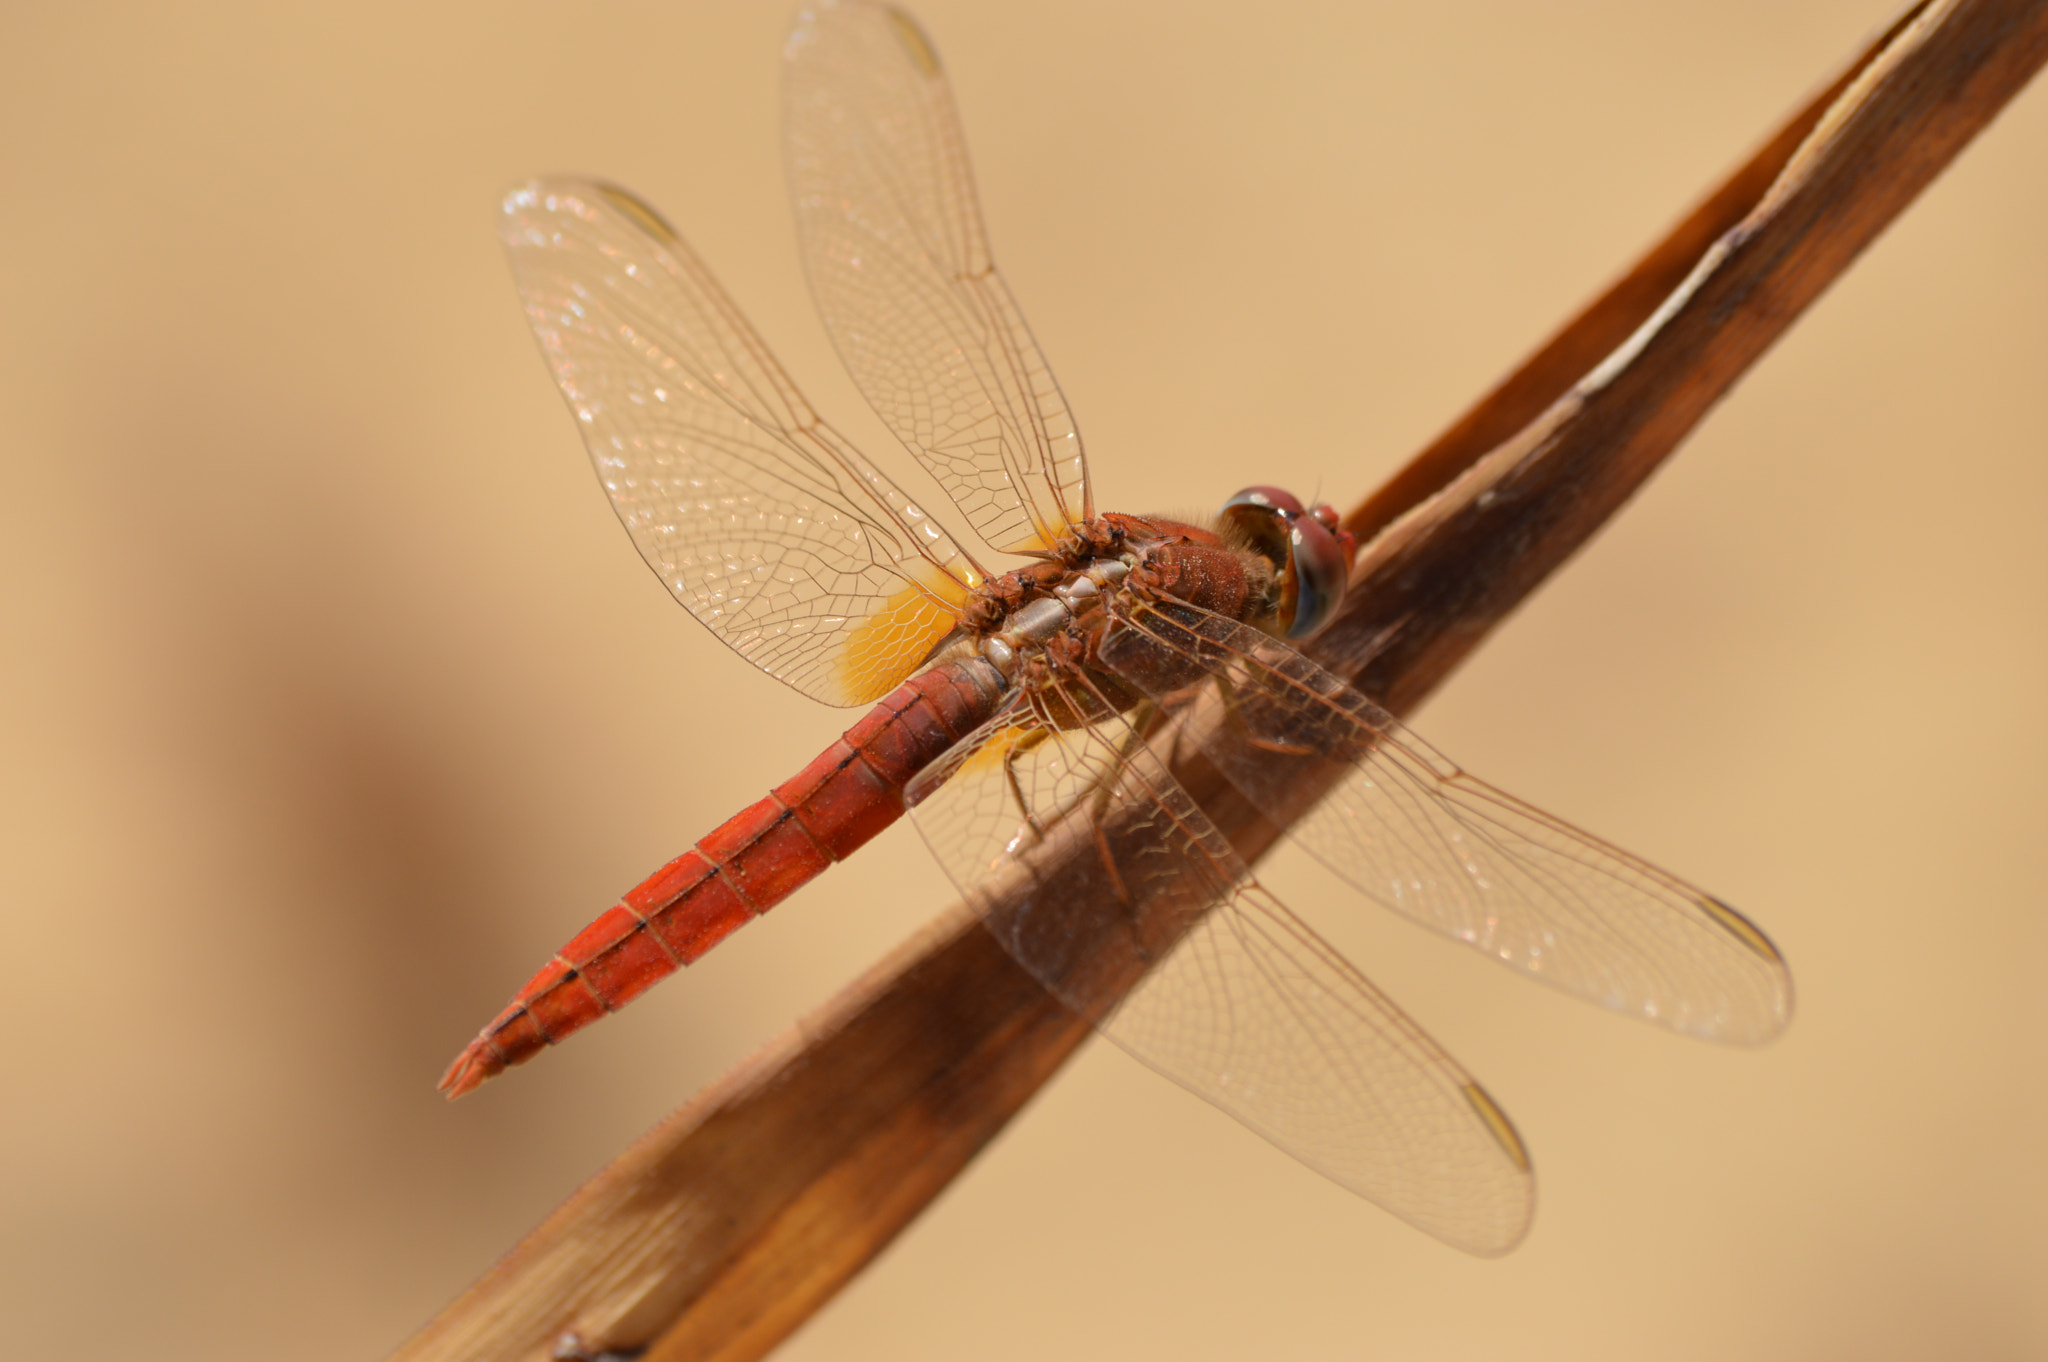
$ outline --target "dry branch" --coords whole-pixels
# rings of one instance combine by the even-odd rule
[[[1350,528],[1373,534],[1343,616],[1318,642],[1318,657],[1397,713],[1412,708],[1522,599],[1614,513],[1761,353],[2048,60],[2048,0],[1955,0],[1914,7],[1620,279],[1349,518]],[[509,1362],[553,1357],[566,1336],[589,1351],[646,1349],[649,1362],[759,1358],[809,1316],[935,1197],[1087,1035],[1087,1027],[1042,991],[972,919],[956,908],[624,1152],[394,1356],[394,1362]],[[1280,830],[1199,779],[1193,791],[1249,860]]]

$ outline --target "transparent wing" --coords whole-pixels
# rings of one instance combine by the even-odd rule
[[[920,832],[1005,948],[1051,992],[1133,1056],[1218,1106],[1317,1171],[1452,1245],[1479,1254],[1503,1253],[1522,1238],[1532,1211],[1533,1183],[1526,1154],[1509,1121],[1471,1077],[1395,1005],[1251,878],[1243,862],[1126,722],[1096,707],[1091,726],[1061,729],[1027,713],[993,721],[914,781],[908,793]]]
[[[817,305],[844,363],[876,411],[933,474],[985,542],[1005,551],[1040,550],[1091,513],[1082,443],[1053,375],[991,258],[954,103],[933,46],[909,15],[886,5],[846,0],[816,6],[800,14],[785,53],[786,153],[804,259]]]
[[[888,693],[956,622],[956,609],[979,578],[979,569],[950,536],[818,417],[699,260],[654,212],[621,189],[591,181],[566,179],[529,182],[506,197],[501,228],[527,315],[613,505],[642,555],[676,597],[720,638],[770,674],[829,704],[856,705]]]
[[[1199,728],[1203,753],[1251,801],[1281,823],[1305,849],[1358,889],[1396,911],[1564,991],[1705,1039],[1753,1045],[1778,1034],[1789,1019],[1792,989],[1785,962],[1763,932],[1718,899],[1463,772],[1354,689],[1280,642],[1242,624],[1175,603],[1140,605],[1124,617],[1128,631],[1102,649],[1102,662]],[[1202,659],[1224,684],[1174,691],[1153,682],[1165,656]],[[1335,787],[1304,817],[1299,807],[1325,785],[1335,763]]]

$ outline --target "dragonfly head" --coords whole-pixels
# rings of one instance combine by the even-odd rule
[[[1354,537],[1340,528],[1337,510],[1325,503],[1306,508],[1292,494],[1271,486],[1253,486],[1236,493],[1225,503],[1219,517],[1224,528],[1238,534],[1255,551],[1272,563],[1281,586],[1277,625],[1286,638],[1299,639],[1313,635],[1331,620],[1343,597],[1357,545]]]

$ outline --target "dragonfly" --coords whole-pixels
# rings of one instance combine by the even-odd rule
[[[957,536],[817,413],[700,260],[656,211],[622,188],[588,179],[538,179],[509,193],[500,225],[527,316],[616,512],[646,562],[697,620],[767,674],[828,705],[871,708],[812,763],[650,876],[566,944],[453,1062],[440,1086],[457,1097],[626,1003],[875,837],[906,811],[987,928],[1030,975],[1102,1034],[1328,1177],[1458,1248],[1497,1255],[1523,1238],[1534,1206],[1531,1160],[1512,1122],[1470,1074],[1345,958],[1260,884],[1186,784],[1196,768],[1371,899],[1543,983],[1699,1038],[1755,1045],[1784,1028],[1792,1001],[1785,960],[1761,930],[1720,900],[1467,774],[1303,651],[1339,609],[1358,548],[1333,509],[1263,485],[1237,492],[1205,523],[1097,510],[1073,413],[990,254],[954,99],[931,41],[906,12],[871,0],[829,0],[799,15],[785,51],[785,154],[806,271],[821,318],[857,386],[971,531]]]

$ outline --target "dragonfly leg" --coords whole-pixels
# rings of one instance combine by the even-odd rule
[[[1090,822],[1099,828],[1104,821],[1109,802],[1114,792],[1115,776],[1138,748],[1148,741],[1168,715],[1157,701],[1146,699],[1133,709],[1128,733],[1119,747],[1115,768],[1096,782],[1090,810]]]
[[[1005,779],[1017,808],[1035,842],[1044,841],[1044,831],[1032,811],[1017,775],[1016,762],[1021,755],[1044,742],[1051,732],[1043,727],[1032,729],[1006,747],[1002,757]]]
[[[1129,729],[1119,746],[1116,764],[1098,780],[1093,794],[1088,822],[1101,864],[1117,901],[1135,921],[1139,907],[1120,871],[1108,840],[1108,807],[1114,795],[1117,777],[1134,753],[1146,744],[1170,717],[1166,709],[1155,700],[1145,699],[1131,712]],[[1140,934],[1133,933],[1133,941],[1141,959],[1151,963],[1154,954],[1143,942]]]
[[[1101,861],[1118,902],[1134,913],[1137,907],[1119,871],[1107,839],[1107,834],[1101,821],[1095,819],[1091,824],[1092,835]],[[1150,952],[1143,952],[1149,960]]]

